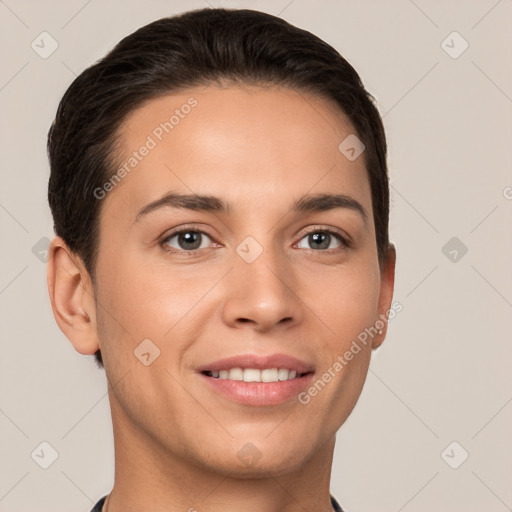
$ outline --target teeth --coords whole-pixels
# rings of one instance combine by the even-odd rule
[[[258,369],[245,369],[244,372],[244,381],[247,382],[261,382],[261,371]]]
[[[231,368],[233,369],[229,370],[228,378],[232,380],[240,380],[238,381],[244,380],[244,371],[240,368]]]
[[[263,382],[267,383],[272,382],[276,382],[290,380],[298,377],[296,370],[291,370],[284,368],[272,368],[260,370],[261,369],[249,368],[243,369],[239,367],[237,367],[227,370],[211,371],[211,376],[221,379],[226,379],[249,382]]]
[[[289,374],[289,370],[287,369],[279,369],[278,373],[278,377],[279,381],[283,381],[288,380]]]
[[[273,368],[271,369],[265,369],[261,371],[261,381],[264,382],[276,382],[278,379],[278,370],[277,368]]]

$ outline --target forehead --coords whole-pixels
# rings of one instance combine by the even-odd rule
[[[147,101],[128,116],[120,128],[116,171],[125,168],[109,193],[104,209],[135,210],[169,191],[215,195],[242,209],[265,203],[265,207],[272,208],[289,196],[297,198],[307,192],[349,192],[368,204],[371,197],[364,159],[349,160],[339,149],[340,143],[356,133],[348,118],[334,102],[311,94],[282,87],[236,86],[222,88],[212,86],[191,89]]]

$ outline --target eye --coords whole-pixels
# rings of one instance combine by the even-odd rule
[[[205,248],[209,246],[209,244],[203,245],[205,236],[211,243],[211,238],[205,233],[201,231],[189,229],[173,232],[162,241],[162,245],[175,249],[178,251],[185,251],[189,252]]]
[[[348,248],[350,245],[346,239],[339,234],[333,231],[325,229],[321,230],[317,229],[309,232],[306,236],[302,238],[298,245],[299,248],[309,248],[311,247],[304,247],[300,245],[302,240],[306,240],[306,243],[309,243],[313,249],[320,250],[336,249],[343,246]],[[329,247],[333,241],[338,243],[338,245],[334,247]]]
[[[205,232],[195,229],[181,229],[183,230],[173,232],[162,240],[161,245],[171,252],[192,252],[201,250],[210,246],[212,242],[211,237]],[[319,251],[338,249],[341,247],[350,247],[350,242],[337,232],[327,229],[316,229],[306,234],[297,245],[300,248],[312,249]],[[310,244],[310,247],[304,247],[304,239],[306,244]],[[333,242],[338,245],[332,247]]]

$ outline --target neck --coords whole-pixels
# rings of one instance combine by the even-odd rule
[[[210,512],[246,512],[260,510],[267,512],[332,512],[329,485],[335,437],[329,440],[296,470],[279,475],[268,472],[253,476],[240,478],[235,469],[230,473],[220,473],[181,457],[160,444],[153,438],[129,421],[117,402],[110,397],[114,435],[115,461],[115,476],[114,485],[108,500],[108,512],[133,512],[144,510],[155,512],[200,512],[206,510]]]

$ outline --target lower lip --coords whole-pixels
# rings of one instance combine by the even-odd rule
[[[267,383],[238,381],[234,380],[210,377],[204,374],[199,374],[210,388],[216,392],[239,404],[258,406],[277,405],[293,399],[297,400],[297,396],[310,385],[313,377],[313,373],[309,373],[299,378],[295,378],[290,380]]]

